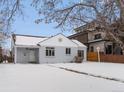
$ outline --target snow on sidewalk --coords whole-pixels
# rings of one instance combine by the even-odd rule
[[[67,70],[70,70],[85,73],[83,74],[88,74],[92,76],[94,75],[95,76],[106,78],[111,79],[115,79],[115,81],[118,80],[116,81],[124,82],[124,64],[120,64],[108,63],[104,63],[90,62],[86,62],[82,63],[68,63],[54,64],[51,65],[58,67],[65,69],[64,68]]]

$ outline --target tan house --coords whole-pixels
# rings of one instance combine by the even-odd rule
[[[110,41],[106,36],[106,33],[105,32],[93,31],[89,31],[88,33],[88,37],[89,51],[92,52],[97,52],[97,47],[100,47],[100,52],[102,52],[106,54],[112,54],[114,51],[114,42]]]
[[[81,31],[83,32],[79,32],[68,37],[68,38],[73,39],[75,39],[79,41],[87,46],[88,46],[88,33],[85,31]]]
[[[75,29],[76,34],[69,36],[68,38],[72,39],[76,39],[85,44],[88,48],[88,52],[97,52],[97,47],[100,47],[100,52],[107,54],[114,54],[115,52],[116,46],[117,46],[116,42],[112,39],[113,38],[109,36],[108,33],[106,33],[102,27],[100,29],[99,26],[97,24],[92,22],[93,23],[91,23],[87,25],[82,26]]]

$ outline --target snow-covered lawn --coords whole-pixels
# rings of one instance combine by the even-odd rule
[[[76,71],[87,73],[97,76],[99,76],[111,78],[119,80],[124,82],[124,64],[109,63],[105,63],[99,62],[101,63],[95,62],[97,63],[93,62],[86,62],[82,63],[78,63],[80,64],[74,63],[70,63],[64,64],[60,63],[62,64],[52,64],[53,66],[65,68]]]
[[[111,64],[105,65],[106,64],[101,65],[94,63],[86,64],[72,64],[74,63],[70,64],[30,64],[0,64],[0,91],[53,91],[51,92],[58,91],[80,91],[124,91],[124,83],[119,83],[121,82],[107,80],[100,78],[93,77],[85,75],[72,72],[61,69],[54,67],[48,65],[61,66],[72,68],[79,70],[91,71],[89,69],[93,70],[93,67],[95,72],[99,72],[100,74],[100,71],[96,71],[96,70],[105,69],[106,72],[106,68],[107,69],[111,70],[108,72],[113,72],[112,70],[116,71],[116,70],[120,69],[124,71],[123,69],[124,65],[120,65],[118,64],[113,66],[113,65],[111,66]],[[119,74],[115,72],[116,75],[121,75]],[[95,71],[95,67],[97,68]],[[112,69],[110,68],[109,67],[112,67]]]

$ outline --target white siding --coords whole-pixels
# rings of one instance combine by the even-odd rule
[[[40,63],[57,63],[68,62],[73,61],[74,58],[77,54],[77,48],[72,47],[71,50],[71,54],[70,55],[66,55],[65,50],[67,50],[65,49],[70,47],[56,47],[55,48],[55,56],[53,57],[46,57],[46,50],[45,52],[46,48],[45,47],[41,47],[40,50],[39,54],[40,53],[39,59],[40,57],[39,61],[40,59]]]
[[[53,57],[46,57],[46,47],[41,47],[39,53],[40,57],[39,55],[39,59],[41,64],[44,63],[64,63],[62,62],[66,63],[69,62],[74,61],[74,57],[77,56],[77,52],[79,48],[71,47],[55,47],[55,56]],[[66,55],[65,51],[66,49],[67,48],[71,48],[71,55]],[[81,48],[79,49],[84,50],[84,60],[82,61],[86,61],[87,56],[86,49],[85,47],[85,49]]]
[[[77,52],[79,48],[78,44],[77,44],[74,42],[70,40],[64,36],[60,34],[59,35],[52,37],[44,41],[39,43],[41,46],[39,54],[40,55],[39,57],[40,63],[59,63],[66,62],[64,63],[74,61],[74,57],[77,56]],[[54,47],[55,49],[55,56],[53,57],[46,57],[46,47]],[[82,48],[80,45],[80,49],[84,50],[85,55],[84,53],[85,58],[84,61],[86,61],[86,56],[87,58],[86,53],[87,55],[86,50],[86,46],[82,46]],[[71,48],[71,55],[66,55],[65,51],[66,49],[67,48]],[[58,40],[61,39],[61,42]]]

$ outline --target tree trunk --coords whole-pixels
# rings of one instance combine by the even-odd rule
[[[118,0],[119,2],[120,14],[120,30],[124,32],[124,0]]]
[[[121,23],[124,23],[124,7],[121,7],[120,11],[120,15]]]

